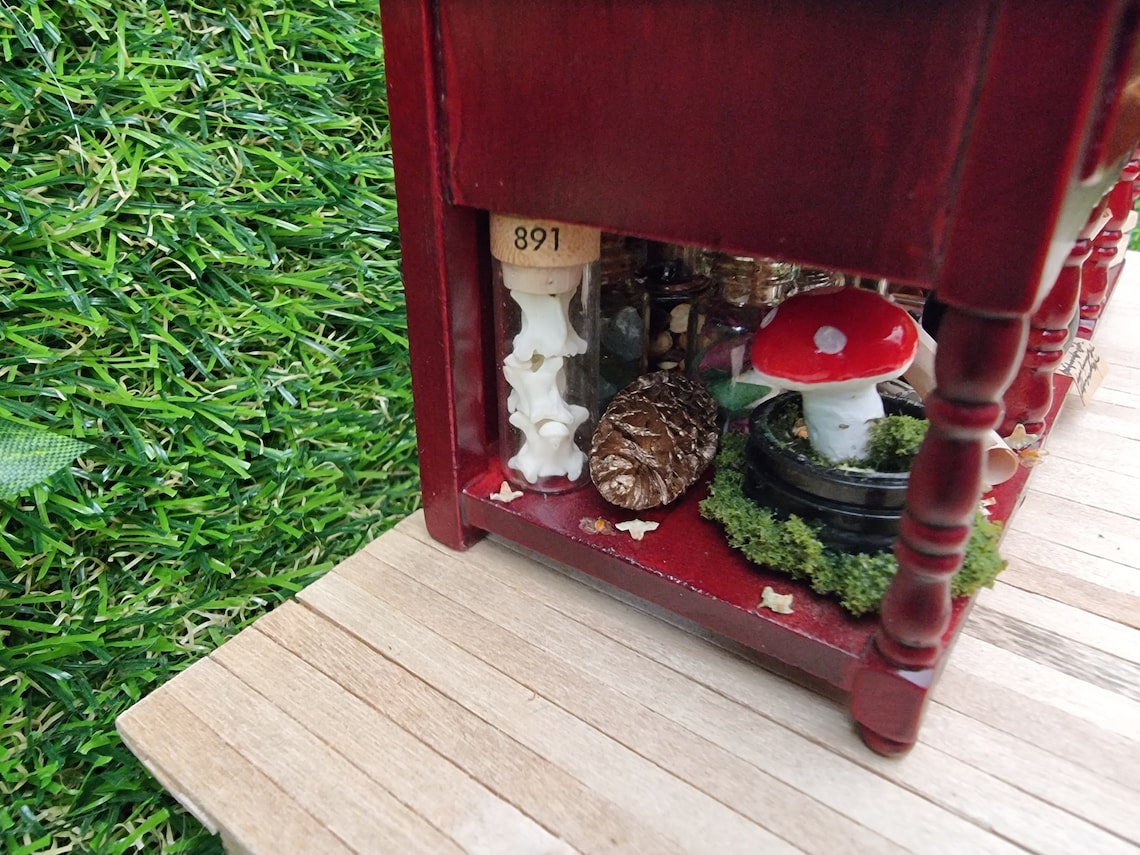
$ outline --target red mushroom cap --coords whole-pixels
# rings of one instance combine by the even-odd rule
[[[908,368],[917,351],[918,337],[917,327],[904,310],[875,292],[848,287],[810,291],[791,297],[772,310],[761,322],[753,340],[752,361],[757,372],[783,388],[800,391],[807,387],[824,389],[852,381],[876,382],[897,377]]]

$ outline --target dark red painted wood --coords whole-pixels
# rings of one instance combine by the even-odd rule
[[[1082,267],[1092,250],[1091,237],[1098,231],[1102,218],[1103,205],[1098,205],[1090,215],[1052,289],[1031,316],[1027,347],[1019,369],[1003,398],[1004,415],[998,431],[1001,436],[1009,436],[1019,424],[1030,434],[1040,434],[1044,429],[1044,418],[1052,404],[1053,385],[1052,374],[1062,361],[1072,322],[1078,310]]]
[[[439,4],[449,120],[451,185],[458,204],[587,222],[620,232],[794,259],[904,280],[930,281],[946,224],[947,210],[987,41],[992,0],[959,0],[953,3],[908,3],[895,0],[772,0],[762,3],[668,0],[650,3],[597,0],[445,0]]]
[[[945,651],[951,613],[950,581],[960,565],[981,494],[981,458],[985,434],[997,424],[1001,410],[1000,398],[1019,362],[1024,346],[1026,326],[1024,315],[1011,318],[987,317],[950,307],[941,322],[935,368],[939,386],[925,401],[930,428],[911,470],[907,502],[895,547],[899,569],[884,597],[879,629],[852,691],[852,711],[869,746],[887,754],[914,744],[923,699]],[[893,685],[901,691],[883,695]]]
[[[402,265],[407,304],[422,491],[426,523],[434,538],[458,549],[481,536],[463,521],[459,504],[459,487],[483,468],[493,417],[495,370],[488,362],[491,311],[486,295],[489,264],[486,258],[485,229],[476,210],[455,207],[445,202],[445,142],[441,132],[446,119],[439,114],[434,12],[429,3],[386,0],[381,10],[385,39],[386,69],[402,252]]]
[[[966,609],[947,593],[979,492],[979,435],[997,420],[1001,395],[1022,353],[1025,320],[1054,281],[1093,205],[1112,184],[1140,136],[1140,88],[1129,84],[1140,0],[1084,0],[1076,27],[1070,0],[968,0],[914,4],[899,0],[660,0],[383,0],[383,19],[425,506],[432,535],[457,548],[491,530],[646,597],[851,696],[853,712],[869,745],[888,754],[912,744],[926,696]],[[601,508],[590,489],[559,497],[527,496],[506,508],[487,499],[497,480],[493,339],[484,210],[546,216],[634,234],[787,258],[933,287],[951,308],[941,338],[931,437],[916,464],[903,536],[897,546],[902,568],[885,602],[882,622],[854,621],[788,578],[744,567],[687,500],[661,513],[668,524],[642,542],[587,537],[576,529],[580,518]],[[763,584],[796,589],[797,612],[786,618],[752,610]]]
[[[765,654],[774,661],[787,663],[845,693],[851,690],[856,670],[878,623],[874,618],[853,619],[833,599],[816,595],[807,584],[794,581],[784,572],[757,567],[726,543],[720,525],[701,518],[697,505],[708,489],[704,481],[692,488],[688,498],[667,507],[636,513],[612,507],[590,487],[556,497],[528,494],[507,505],[488,499],[503,479],[502,470],[495,464],[466,489],[466,514],[470,522],[543,554],[554,555],[585,572],[697,622]],[[661,526],[638,542],[621,532],[609,535],[582,531],[581,521],[600,517],[615,522],[636,518],[658,521]],[[794,614],[782,615],[756,608],[765,585],[794,596]],[[954,615],[961,616],[968,604],[966,598],[955,602]],[[998,515],[1013,508],[996,507]]]
[[[1134,0],[1089,0],[1081,4],[1080,26],[1075,26],[1070,0],[1017,0],[998,4],[984,82],[973,119],[944,262],[938,275],[937,292],[945,303],[995,312],[1028,313],[1054,282],[1090,210],[1112,185],[1140,135],[1134,110],[1119,110],[1136,60],[1138,6]]]
[[[1080,315],[1082,319],[1095,320],[1102,313],[1108,290],[1110,270],[1116,261],[1123,236],[1122,228],[1132,208],[1134,181],[1140,173],[1140,161],[1133,160],[1124,168],[1120,180],[1107,195],[1107,219],[1093,239],[1091,253],[1083,268],[1080,295]]]

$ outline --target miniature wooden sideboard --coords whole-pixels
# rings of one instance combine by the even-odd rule
[[[872,0],[776,0],[764,3],[694,0],[647,3],[599,0],[384,0],[382,11],[425,512],[432,536],[461,550],[489,531],[603,579],[764,653],[775,668],[828,691],[846,694],[866,743],[881,753],[898,753],[914,743],[922,706],[969,605],[948,593],[979,500],[981,439],[1000,420],[1002,395],[1025,350],[1026,319],[1060,274],[1088,217],[1114,183],[1140,136],[1140,103],[1132,86],[1140,18],[1139,0],[958,0],[938,4]],[[912,470],[908,504],[896,550],[900,567],[877,619],[852,620],[834,603],[776,572],[748,565],[724,543],[717,526],[699,518],[694,496],[643,515],[661,527],[642,541],[598,537],[580,529],[581,518],[616,515],[589,487],[561,496],[529,494],[507,506],[488,499],[500,483],[488,222],[489,211],[552,219],[643,237],[773,257],[933,288],[948,308],[940,330],[936,391],[926,404],[932,430]],[[787,616],[755,609],[764,585],[795,592],[795,612]]]

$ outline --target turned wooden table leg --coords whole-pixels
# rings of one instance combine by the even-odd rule
[[[935,368],[938,386],[925,403],[930,429],[911,470],[907,504],[895,549],[899,569],[884,598],[879,629],[853,682],[852,711],[867,745],[883,754],[900,753],[914,743],[927,692],[936,676],[945,651],[944,639],[951,613],[950,580],[960,566],[980,497],[983,437],[999,423],[1002,395],[1022,357],[1028,320],[1023,316],[989,316],[950,306],[941,324]]]
[[[1134,184],[1140,173],[1140,161],[1132,159],[1124,169],[1120,180],[1107,195],[1107,205],[1108,219],[1093,240],[1091,255],[1083,266],[1080,296],[1080,318],[1087,320],[1096,320],[1103,310],[1110,283],[1110,270],[1117,258],[1123,236],[1123,228],[1132,209]]]
[[[1019,369],[1003,398],[1004,415],[998,431],[1001,436],[1008,437],[1020,423],[1029,434],[1040,434],[1044,429],[1044,419],[1053,402],[1053,373],[1062,360],[1072,321],[1077,312],[1082,278],[1082,267],[1092,252],[1092,239],[1101,224],[1104,205],[1099,205],[1091,214],[1053,287],[1030,318],[1026,349]]]

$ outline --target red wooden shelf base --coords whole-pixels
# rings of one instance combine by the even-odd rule
[[[979,497],[982,436],[999,422],[1003,393],[1023,359],[1028,321],[1058,277],[1091,211],[1115,183],[1140,139],[1140,0],[1085,0],[1075,27],[1071,0],[979,0],[900,4],[895,0],[834,4],[785,0],[654,4],[628,0],[385,0],[381,7],[425,515],[432,536],[459,549],[490,531],[608,581],[748,645],[806,679],[850,697],[855,718],[871,748],[893,754],[913,743],[924,700],[970,605],[948,595]],[[632,235],[826,267],[933,289],[949,308],[939,334],[936,389],[927,403],[932,429],[914,465],[896,554],[900,568],[885,598],[880,619],[851,620],[836,604],[777,573],[749,566],[696,511],[701,485],[675,506],[644,515],[662,526],[642,541],[581,531],[582,518],[617,515],[588,488],[563,496],[526,495],[506,507],[488,498],[499,486],[497,373],[487,211],[561,221]],[[786,616],[756,609],[764,585],[795,593],[795,612]],[[1054,318],[1040,317],[1033,351],[1052,357]],[[997,491],[999,519],[1013,511],[1018,481]],[[1109,234],[1093,248],[1108,277]],[[1042,386],[1036,377],[1030,397],[1037,408]]]

